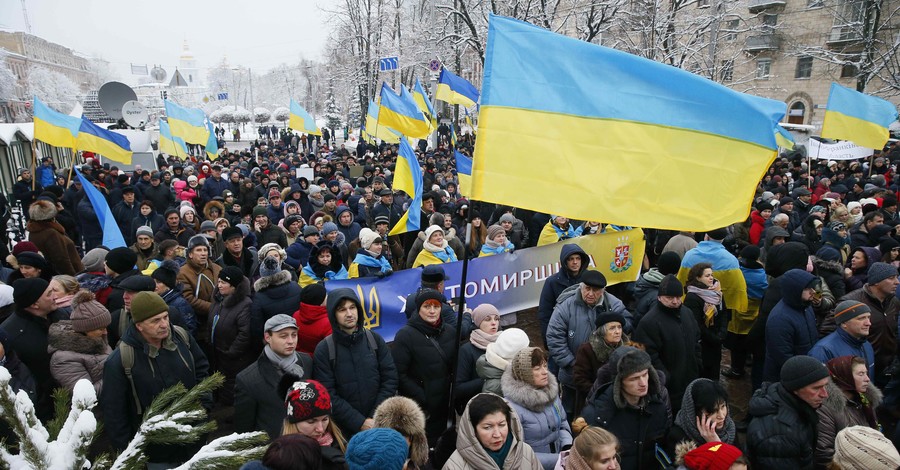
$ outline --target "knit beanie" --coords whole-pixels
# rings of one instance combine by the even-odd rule
[[[759,247],[755,245],[749,245],[740,250],[740,258],[750,261],[758,261],[761,251]]]
[[[900,454],[890,441],[880,431],[864,426],[853,426],[842,429],[835,438],[833,462],[845,470],[892,470],[900,468]]]
[[[881,254],[885,255],[891,251],[891,250],[896,248],[900,248],[900,242],[891,237],[885,237],[878,247]]]
[[[268,215],[268,211],[266,207],[264,206],[255,206],[252,211],[252,215],[254,219],[258,216],[263,215],[261,216],[266,216]]]
[[[497,225],[491,225],[487,230],[487,240],[493,241],[495,237],[501,234],[505,234],[505,230],[501,226]]]
[[[426,242],[430,240],[432,234],[436,232],[441,231],[443,234],[443,230],[440,226],[436,225],[432,225],[428,227],[427,227],[425,231],[425,240]]]
[[[287,392],[285,401],[287,412],[287,420],[292,423],[296,423],[317,417],[330,415],[332,410],[330,396],[325,386],[319,382],[314,380],[302,381],[303,380],[292,383]]]
[[[168,305],[159,295],[154,292],[143,291],[138,293],[132,298],[131,305],[131,312],[132,318],[135,323],[141,322],[164,312],[168,311]]]
[[[214,222],[210,220],[205,220],[201,223],[200,228],[200,232],[202,233],[216,230],[216,226]]]
[[[686,467],[692,470],[729,470],[735,461],[744,454],[735,446],[721,442],[708,442],[692,450],[684,456],[684,463]]]
[[[261,277],[266,277],[273,276],[281,272],[281,263],[278,259],[273,256],[267,256],[260,265],[259,269]]]
[[[868,272],[867,284],[872,285],[894,276],[898,276],[898,269],[890,264],[882,262],[876,262],[869,267]]]
[[[661,254],[657,262],[657,267],[660,273],[664,275],[673,274],[677,274],[680,268],[681,262],[681,257],[675,252],[669,251]]]
[[[165,260],[150,275],[153,279],[165,285],[169,288],[172,289],[176,287],[177,279],[177,275],[180,269],[175,261],[171,260]]]
[[[660,282],[658,296],[682,297],[684,293],[683,287],[680,281],[672,274],[667,274]]]
[[[510,367],[513,377],[520,381],[533,385],[534,385],[534,378],[532,362],[532,355],[540,348],[530,347],[524,347],[514,354],[514,355],[510,361]]]
[[[491,316],[495,315],[499,317],[500,313],[496,307],[490,304],[485,303],[478,306],[472,311],[472,319],[476,329],[479,328],[482,322],[487,319]]]
[[[807,386],[815,382],[830,377],[827,367],[821,361],[812,357],[804,355],[799,355],[792,357],[785,362],[780,371],[780,381],[783,387],[791,392]]]
[[[860,315],[871,313],[870,307],[858,301],[852,300],[846,300],[837,304],[834,309],[834,321],[839,325]]]
[[[350,470],[402,470],[407,460],[408,452],[408,445],[404,437],[398,432],[392,429],[384,428],[374,428],[359,433],[353,436],[348,443],[345,458]]]
[[[14,246],[11,252],[12,256],[17,256],[23,252],[32,252],[37,253],[39,250],[35,244],[29,241],[21,241]]]
[[[140,226],[136,231],[135,236],[138,237],[142,235],[144,235],[153,238],[153,230],[148,226]]]
[[[644,370],[648,370],[652,367],[651,358],[646,352],[635,348],[633,351],[630,351],[623,355],[617,364],[617,375],[623,379],[630,375]]]
[[[445,299],[442,293],[434,289],[430,289],[426,288],[418,291],[415,298],[415,304],[416,308],[415,312],[419,312],[419,311],[424,303],[429,300],[434,300],[440,303],[443,303]]]
[[[499,222],[506,222],[515,223],[516,219],[512,214],[507,212],[508,213],[504,213],[499,219]]]
[[[41,278],[22,278],[15,280],[12,284],[14,302],[17,308],[23,310],[34,304],[45,292],[49,286],[49,282]]]
[[[260,247],[257,254],[260,261],[264,260],[272,251],[276,251],[280,257],[281,261],[287,259],[287,255],[285,251],[281,246],[276,243],[267,243]]]
[[[127,247],[119,247],[111,250],[107,253],[105,261],[107,267],[117,274],[121,274],[133,269],[137,261],[137,255],[134,251]]]
[[[337,231],[338,229],[337,225],[333,222],[325,222],[322,227],[321,232],[321,236],[324,237],[333,232]]]
[[[381,238],[379,234],[370,229],[366,227],[361,229],[359,236],[360,244],[362,248],[368,250],[376,240],[378,240]]]
[[[205,247],[209,250],[210,246],[207,236],[201,235],[193,235],[188,241],[187,252],[189,253],[198,247]]]
[[[327,294],[326,289],[323,284],[315,283],[307,286],[302,289],[300,295],[300,302],[309,305],[321,306],[325,301]]]
[[[236,288],[241,284],[245,277],[242,272],[241,269],[235,266],[227,266],[220,271],[218,279],[226,282]]]
[[[19,266],[30,266],[42,270],[46,270],[49,266],[45,258],[41,255],[37,253],[31,252],[23,252],[16,256],[16,261]]]
[[[104,271],[104,261],[109,250],[102,248],[94,248],[86,253],[82,259],[82,263],[85,269],[85,272],[100,272]]]
[[[490,343],[486,349],[486,358],[489,363],[498,368],[505,369],[506,363],[510,361],[517,352],[529,345],[530,341],[527,335],[523,330],[516,328],[509,328],[501,332],[494,343]]]
[[[302,232],[303,238],[314,235],[319,235],[319,231],[317,227],[314,225],[310,224],[310,225],[305,226]]]
[[[111,316],[109,310],[96,300],[93,293],[89,291],[80,291],[72,298],[72,310],[70,316],[74,330],[80,333],[84,333],[102,328],[106,328],[111,322]]]
[[[196,212],[194,208],[188,204],[186,205],[182,205],[179,210],[179,214],[182,220],[183,219],[185,218],[186,213],[191,212],[195,214],[196,217]]]

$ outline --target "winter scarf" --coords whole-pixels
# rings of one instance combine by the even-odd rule
[[[264,352],[268,359],[280,370],[285,374],[293,374],[303,378],[304,372],[302,367],[298,362],[296,354],[291,354],[286,357],[280,355],[273,351],[269,345],[265,345]]]
[[[445,239],[440,247],[436,246],[428,241],[423,241],[423,249],[431,253],[443,263],[455,262],[457,259],[454,251],[449,246],[448,242]]]
[[[308,199],[313,208],[317,211],[323,208],[325,203],[323,199],[311,197],[308,198]]]
[[[499,331],[494,334],[488,334],[483,331],[479,329],[474,329],[470,335],[470,342],[477,348],[482,350],[486,350],[487,346],[491,343],[496,341],[500,333]]]
[[[662,280],[664,276],[659,270],[654,268],[643,274],[643,279],[657,286]]]
[[[330,270],[328,266],[317,264],[315,268],[312,268],[308,263],[302,270],[302,272],[311,278],[317,280],[347,279],[347,274],[346,270],[342,265],[337,272]]]
[[[563,230],[551,221],[551,226],[555,231],[560,240],[563,240],[577,237],[582,234],[583,227],[579,227],[578,229],[573,228],[572,224],[570,222],[567,230]]]
[[[505,245],[501,245],[493,240],[486,240],[481,249],[481,253],[488,255],[495,255],[513,251],[515,247],[514,247],[513,243],[509,242]]]
[[[506,441],[502,447],[497,451],[493,451],[487,448],[483,448],[489,456],[500,469],[504,468],[505,463],[511,448],[512,444],[512,432],[509,432]]]
[[[705,323],[707,327],[711,326],[713,324],[716,312],[722,302],[722,293],[719,291],[708,289],[703,289],[692,285],[687,287],[687,292],[697,294],[704,302],[704,307]]]
[[[675,420],[675,424],[681,428],[689,438],[698,444],[705,443],[705,439],[701,436],[696,424],[697,411],[694,406],[694,402],[692,394],[694,385],[699,381],[707,381],[710,379],[701,378],[695,380],[689,384],[685,392],[682,402],[682,408],[677,414]],[[723,443],[735,444],[735,438],[736,426],[730,414],[726,418],[723,430],[717,434]]]
[[[563,465],[564,470],[591,470],[592,468],[577,451],[573,445],[568,451]]]
[[[392,269],[389,262],[384,256],[380,256],[377,258],[364,254],[362,249],[356,255],[353,261],[354,263],[365,266],[375,268],[380,268],[380,272],[384,273]]]
[[[55,299],[56,307],[58,308],[67,307],[71,306],[72,299],[74,298],[74,294],[69,294]]]
[[[604,364],[609,361],[609,357],[614,350],[623,345],[630,340],[628,336],[623,334],[622,338],[619,343],[613,345],[606,342],[604,338],[600,334],[600,330],[599,328],[592,332],[589,338],[589,342],[595,355],[600,363]]]

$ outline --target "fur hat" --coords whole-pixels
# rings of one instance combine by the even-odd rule
[[[818,381],[829,377],[830,375],[826,366],[820,361],[810,356],[802,355],[790,357],[783,365],[780,372],[780,382],[785,389],[792,392],[807,386]]]
[[[492,225],[487,228],[487,240],[493,241],[495,237],[499,236],[501,234],[506,234],[505,230],[499,225]]]
[[[510,360],[523,348],[528,347],[530,340],[527,335],[523,330],[516,328],[509,328],[501,332],[494,343],[491,343],[487,346],[485,354],[487,362],[501,370],[505,369]]]
[[[429,241],[431,237],[432,234],[439,231],[443,234],[443,230],[440,226],[436,225],[430,225],[425,231],[425,241]]]
[[[276,243],[268,243],[260,247],[257,254],[260,261],[264,260],[272,251],[276,251],[280,257],[281,260],[285,260],[287,257],[285,250],[281,246]]]
[[[209,250],[210,246],[207,236],[202,235],[194,235],[188,240],[187,251],[189,254],[194,249],[198,247],[205,247]]]
[[[410,446],[409,458],[421,468],[429,459],[429,448],[425,431],[426,420],[424,413],[417,403],[408,397],[396,396],[387,399],[376,408],[373,418],[376,427],[390,428],[397,431],[409,440]]]
[[[106,256],[109,251],[105,248],[94,248],[86,253],[82,259],[82,263],[85,269],[85,272],[100,272],[104,271],[104,264]]]
[[[868,275],[867,284],[870,285],[876,284],[891,277],[898,276],[898,269],[892,265],[882,262],[876,262],[871,265],[868,270]]]
[[[46,259],[40,253],[27,252],[23,252],[16,256],[16,261],[19,266],[29,266],[45,271],[49,266]]]
[[[484,303],[476,307],[472,312],[472,319],[476,329],[479,328],[482,322],[487,319],[491,316],[495,315],[499,317],[500,313],[496,307],[490,304]]]
[[[379,234],[366,227],[361,229],[359,233],[359,238],[361,247],[368,250],[375,241],[381,238]]]
[[[159,295],[154,292],[143,291],[138,293],[132,298],[131,305],[131,312],[132,318],[135,323],[139,323],[162,313],[168,311],[168,305]]]
[[[351,438],[347,446],[345,459],[350,470],[402,470],[406,463],[409,450],[407,442],[399,432],[388,428],[373,428],[358,433]]]
[[[841,469],[850,470],[884,470],[900,468],[900,454],[890,441],[880,431],[864,426],[853,426],[842,429],[835,438],[833,462],[839,465]]]
[[[243,233],[240,228],[236,227],[226,227],[222,233],[222,240],[227,241],[233,238],[242,238],[244,237]]]
[[[263,277],[268,277],[273,276],[281,272],[281,263],[278,259],[273,256],[267,256],[260,264],[259,268],[260,276]]]
[[[57,209],[53,202],[45,200],[37,200],[31,204],[28,210],[28,213],[31,220],[40,221],[52,220],[57,214]]]
[[[80,333],[84,333],[102,328],[106,328],[111,322],[111,316],[109,310],[96,300],[94,294],[88,291],[80,291],[72,298],[72,310],[70,316],[74,330]]]

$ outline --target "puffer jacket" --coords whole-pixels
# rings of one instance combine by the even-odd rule
[[[274,275],[263,277],[254,282],[254,288],[256,292],[253,300],[251,312],[251,337],[256,345],[256,353],[262,352],[262,341],[265,322],[270,318],[278,314],[292,315],[300,303],[301,288],[296,282],[292,282],[290,272],[285,269]]]
[[[475,368],[477,376],[481,378],[483,384],[481,390],[482,391],[497,394],[495,395],[503,396],[501,380],[504,370],[493,365],[488,361],[486,355],[482,355],[475,361]]]
[[[444,466],[442,470],[497,470],[497,465],[478,440],[475,428],[476,423],[472,423],[469,418],[469,405],[467,405],[460,420],[457,434],[456,449]],[[541,470],[544,469],[531,447],[523,441],[524,432],[518,416],[514,408],[510,412],[510,422],[508,428],[512,442],[507,458],[501,470]]]
[[[789,358],[799,355],[806,355],[818,339],[815,317],[811,304],[802,300],[802,291],[816,278],[811,274],[799,269],[793,269],[784,274],[779,280],[782,294],[782,298],[771,312],[766,323],[765,333],[766,343],[766,349],[764,371],[764,381],[775,382],[779,380],[781,367]]]
[[[582,273],[588,268],[589,260],[588,254],[575,243],[563,245],[560,250],[560,268],[557,273],[547,278],[544,282],[541,293],[538,308],[538,317],[540,324],[542,337],[546,345],[547,329],[559,296],[564,290],[579,282]],[[570,274],[566,268],[566,259],[574,254],[580,255],[581,261],[581,267],[577,273]]]
[[[808,354],[824,363],[835,358],[847,355],[856,356],[864,359],[871,380],[875,380],[875,357],[873,348],[866,338],[859,339],[855,338],[841,327],[818,341],[810,350]]]
[[[316,347],[322,339],[332,334],[332,325],[329,319],[328,311],[325,306],[313,305],[306,304],[301,302],[297,311],[293,312],[293,317],[297,323],[298,327],[298,340],[297,349],[311,355],[314,353]]]
[[[367,332],[373,336],[378,350],[372,350],[365,328],[366,321],[363,308],[353,290],[345,288],[330,291],[327,300],[328,317],[332,327],[331,340],[323,340],[315,347],[314,362],[316,379],[328,388],[332,402],[332,417],[348,438],[360,430],[365,420],[374,416],[375,409],[386,399],[396,394],[398,386],[397,371],[390,350],[381,336],[374,332]],[[357,305],[357,330],[350,335],[339,328],[335,314],[337,307],[345,300],[351,300]],[[331,361],[327,342],[334,340],[334,362]]]
[[[548,374],[549,384],[541,389],[514,377],[511,367],[507,367],[503,373],[501,380],[503,395],[518,415],[523,428],[523,439],[532,449],[545,468],[553,468],[563,447],[571,445],[573,441],[572,433],[560,399],[558,382],[552,374]]]
[[[814,409],[776,382],[765,385],[756,391],[750,401],[748,413],[751,418],[747,433],[746,452],[753,468],[806,470],[813,468],[813,454],[817,440],[818,418]]]
[[[817,429],[818,433],[815,454],[815,464],[824,468],[832,461],[834,453],[834,447],[837,434],[842,430],[851,426],[858,426],[871,427],[864,413],[860,398],[848,399],[845,394],[832,380],[827,385],[828,396],[820,408],[816,410],[819,420]],[[870,383],[865,395],[866,399],[873,410],[877,409],[881,403],[883,398],[882,391]]]
[[[103,368],[111,349],[105,338],[91,338],[75,331],[71,320],[64,320],[50,325],[48,336],[48,352],[50,356],[50,372],[54,379],[63,387],[70,391],[74,389],[75,383],[81,379],[86,379],[92,383],[98,396],[101,391],[103,380]]]

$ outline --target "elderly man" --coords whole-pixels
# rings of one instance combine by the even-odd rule
[[[223,268],[209,260],[210,245],[206,237],[202,235],[196,235],[189,240],[186,253],[187,261],[181,268],[176,279],[183,287],[183,295],[195,312],[198,330],[198,340],[205,341],[209,333],[206,322],[210,309],[219,274]]]
[[[856,356],[865,360],[870,378],[874,380],[874,370],[875,360],[873,346],[866,340],[870,333],[871,321],[871,309],[866,305],[856,300],[846,300],[841,302],[835,307],[833,316],[838,328],[832,333],[819,340],[809,352],[809,355],[825,363],[834,358],[847,355]]]

